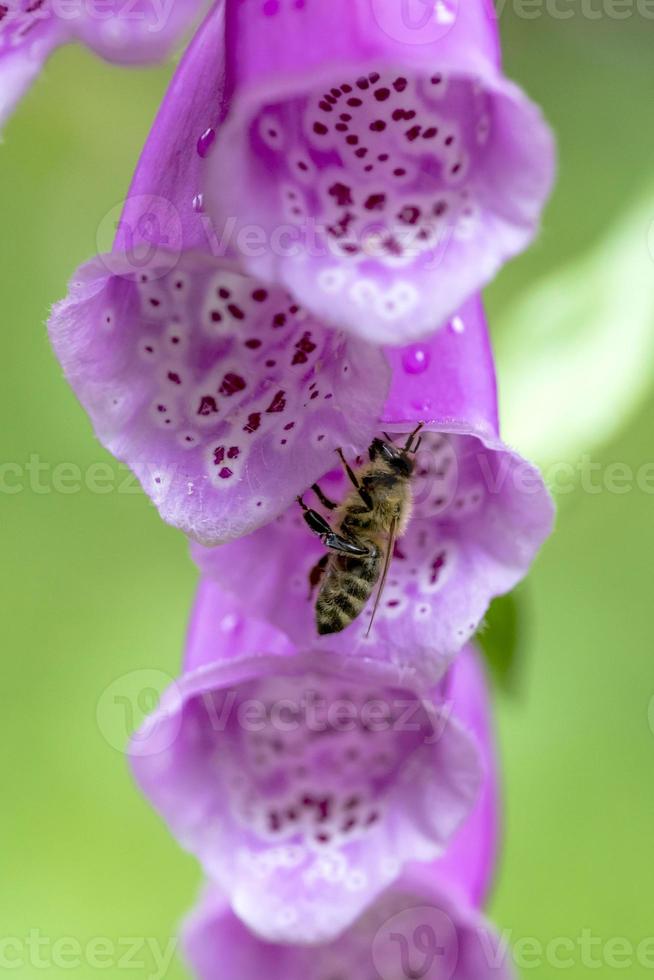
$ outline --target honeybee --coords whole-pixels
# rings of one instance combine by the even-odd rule
[[[341,632],[359,616],[379,581],[379,586],[368,630],[369,634],[380,601],[394,549],[395,539],[404,535],[410,519],[412,507],[411,482],[420,441],[413,443],[425,423],[421,423],[409,436],[403,447],[398,447],[386,436],[387,441],[375,437],[368,450],[370,462],[355,472],[349,465],[340,449],[337,453],[354,488],[340,505],[330,500],[316,483],[311,488],[325,508],[336,513],[333,526],[319,513],[306,505],[302,497],[298,498],[307,525],[322,541],[328,551],[312,569],[309,576],[310,594],[319,586],[316,604],[316,624],[319,635]]]

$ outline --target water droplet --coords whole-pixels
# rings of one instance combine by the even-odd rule
[[[410,374],[419,374],[423,372],[428,368],[430,361],[429,350],[422,346],[413,346],[404,353],[402,360],[402,364],[405,371]]]
[[[465,326],[463,321],[459,315],[453,317],[450,323],[450,329],[454,332],[460,334],[464,332]]]
[[[217,134],[213,128],[209,128],[199,137],[197,144],[197,151],[201,158],[205,158],[211,150]]]
[[[203,193],[198,193],[193,199],[192,205],[195,212],[199,213],[203,212],[204,208]]]

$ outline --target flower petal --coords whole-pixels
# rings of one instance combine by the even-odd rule
[[[52,50],[66,38],[66,32],[62,25],[49,15],[45,3],[29,3],[25,0],[5,0],[0,6],[0,126],[4,123],[29,86],[34,81]]]
[[[525,574],[552,526],[552,504],[538,471],[496,439],[484,438],[454,427],[432,430],[431,423],[424,432],[413,483],[414,511],[405,536],[398,539],[385,588],[369,636],[368,629],[376,589],[361,614],[340,632],[317,636],[315,601],[309,590],[309,573],[326,551],[320,540],[307,528],[298,505],[252,536],[214,550],[195,545],[191,553],[203,572],[216,580],[222,587],[242,596],[248,610],[286,631],[296,644],[352,656],[374,656],[418,671],[434,682],[443,674],[456,654],[476,631],[492,598],[511,590]],[[321,481],[322,490],[337,500],[343,499],[351,487],[340,471]],[[322,511],[321,503],[314,497],[309,503]]]
[[[227,254],[208,234],[201,193],[201,175],[206,163],[206,156],[224,111],[224,5],[216,2],[189,46],[167,91],[142,153],[117,228],[114,251],[128,252],[144,248],[146,253],[154,245],[169,249],[213,251],[217,258]]]
[[[275,945],[258,939],[235,917],[217,886],[207,887],[199,903],[184,923],[182,939],[185,956],[197,980],[223,980],[227,977],[251,980],[272,976],[290,980],[325,980],[336,977],[346,977],[350,980],[367,980],[372,976],[387,980],[417,976],[429,980],[509,980],[514,976],[506,947],[486,920],[443,888],[439,881],[415,880],[407,874],[385,892],[347,931],[329,944],[313,947]]]
[[[65,19],[75,37],[109,62],[128,65],[146,64],[166,58],[181,41],[205,5],[204,0],[175,0],[171,3],[154,3],[149,0],[130,0],[130,3],[117,3],[110,12],[100,11],[91,2],[68,5],[71,12],[77,7],[75,15],[68,14]]]
[[[479,786],[478,750],[459,724],[414,687],[400,682],[396,671],[380,669],[378,663],[334,658],[326,660],[320,654],[246,649],[239,643],[242,621],[237,605],[211,587],[210,599],[201,601],[197,613],[206,623],[192,628],[193,644],[206,637],[204,665],[181,677],[135,739],[132,755],[136,780],[182,842],[228,894],[234,910],[260,937],[279,942],[327,942],[351,924],[376,895],[391,883],[408,860],[430,860],[439,855],[471,809]]]
[[[496,63],[496,37],[485,2],[459,4],[452,20],[423,17],[410,37],[400,28],[397,0],[378,0],[366,5],[344,0],[325,5],[284,3],[242,4],[228,0],[228,84],[233,93],[229,114],[219,134],[208,171],[205,199],[219,236],[229,225],[236,236],[240,227],[256,225],[265,234],[266,248],[241,257],[249,271],[264,279],[284,283],[310,309],[373,341],[399,345],[428,334],[532,240],[553,179],[554,153],[551,136],[536,107],[500,73]]]
[[[198,253],[173,253],[150,248],[145,264],[133,255],[112,254],[93,260],[77,272],[67,298],[55,307],[49,325],[51,340],[69,381],[89,414],[102,444],[131,467],[165,520],[206,544],[239,536],[274,518],[324,470],[337,445],[364,445],[375,426],[387,389],[388,369],[382,353],[327,329],[307,314],[282,289],[264,287],[225,264]]]

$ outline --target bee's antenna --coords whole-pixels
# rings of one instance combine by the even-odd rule
[[[410,452],[414,438],[421,430],[424,426],[425,422],[421,422],[411,434],[410,434],[404,447],[404,452]]]
[[[393,444],[393,440],[391,436],[386,432],[384,430],[383,434],[388,442],[392,444]]]
[[[414,449],[410,450],[413,454],[417,454],[420,448],[420,446],[422,442],[422,436],[420,436]]]

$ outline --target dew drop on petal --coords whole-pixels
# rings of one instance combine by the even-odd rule
[[[455,333],[460,334],[464,332],[465,328],[464,322],[460,316],[454,316],[450,322],[450,329]]]
[[[197,152],[201,158],[205,158],[209,153],[212,147],[216,137],[216,131],[212,128],[207,128],[197,141]]]
[[[430,361],[429,351],[424,346],[413,346],[404,353],[402,360],[403,367],[406,373],[411,374],[419,374],[424,372],[428,368]]]

